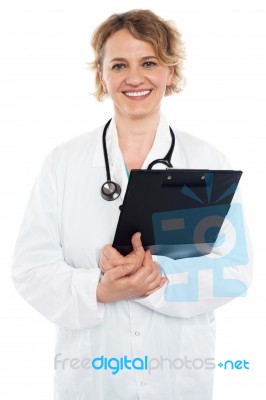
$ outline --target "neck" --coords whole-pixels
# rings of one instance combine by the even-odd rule
[[[160,119],[160,114],[158,114],[145,117],[146,118],[126,118],[122,116],[116,114],[115,119],[118,136],[119,145],[125,162],[129,170],[133,168],[141,168],[144,161],[152,146]]]

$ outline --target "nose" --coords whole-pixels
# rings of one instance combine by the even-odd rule
[[[131,67],[128,71],[128,73],[126,77],[126,84],[134,86],[138,86],[144,82],[144,77],[141,73],[138,67]]]

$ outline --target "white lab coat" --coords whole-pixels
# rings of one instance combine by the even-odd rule
[[[112,179],[122,186],[122,195],[115,201],[108,202],[102,199],[100,191],[101,185],[107,180],[102,148],[102,127],[68,141],[51,152],[46,159],[33,189],[17,241],[13,263],[13,277],[16,288],[24,298],[28,302],[49,320],[57,325],[55,384],[55,400],[210,400],[212,396],[213,369],[199,368],[202,361],[195,361],[195,367],[180,367],[185,360],[204,359],[214,357],[215,329],[214,309],[235,297],[214,297],[212,291],[212,279],[209,269],[199,271],[199,301],[166,301],[164,293],[167,286],[186,281],[186,273],[182,260],[174,261],[174,271],[167,275],[168,281],[165,286],[148,297],[104,305],[96,302],[96,289],[100,276],[98,265],[99,251],[103,245],[112,242],[128,179],[119,145],[114,121],[112,121],[107,133],[107,145]],[[210,145],[192,136],[174,129],[177,140],[171,163],[177,168],[200,168],[227,169],[228,164],[224,156]],[[161,368],[149,371],[145,369],[122,369],[114,375],[109,368],[98,370],[87,367],[86,360],[102,357],[119,358],[126,356],[130,359],[147,357],[154,367],[161,361]],[[168,124],[162,115],[152,148],[144,163],[143,169],[153,160],[164,156],[168,151],[171,141]],[[250,286],[250,261],[246,265],[227,268],[227,278],[238,279]],[[167,261],[164,256],[162,265]]]

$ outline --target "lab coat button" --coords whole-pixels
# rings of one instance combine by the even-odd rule
[[[146,382],[145,381],[141,381],[141,385],[144,386],[146,385]]]
[[[139,331],[135,331],[135,336],[139,336],[140,334],[140,332]]]

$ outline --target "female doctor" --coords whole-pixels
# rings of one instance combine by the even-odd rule
[[[13,263],[13,278],[17,289],[26,300],[49,320],[57,325],[57,338],[55,360],[55,400],[211,400],[214,362],[214,309],[226,303],[240,293],[214,297],[209,270],[200,270],[198,301],[167,301],[165,294],[170,285],[184,283],[184,260],[172,260],[153,256],[142,248],[140,232],[132,237],[133,252],[125,258],[111,246],[126,188],[130,169],[145,168],[155,159],[162,159],[169,151],[173,142],[168,123],[159,111],[163,97],[180,91],[182,86],[181,66],[184,54],[180,34],[172,24],[145,10],[133,10],[122,14],[112,15],[97,28],[91,41],[96,55],[93,65],[96,75],[96,98],[101,101],[108,96],[114,104],[114,116],[109,124],[73,139],[53,150],[47,157],[32,191],[16,245]],[[169,162],[176,168],[195,168],[228,169],[228,162],[221,153],[206,143],[174,128],[175,145]],[[227,269],[227,279],[238,279],[245,288],[250,283],[249,261]],[[207,256],[197,257],[197,262],[206,260]],[[168,264],[172,266],[169,273],[164,273]],[[188,266],[196,260],[186,259]],[[154,168],[167,168],[161,164]]]

